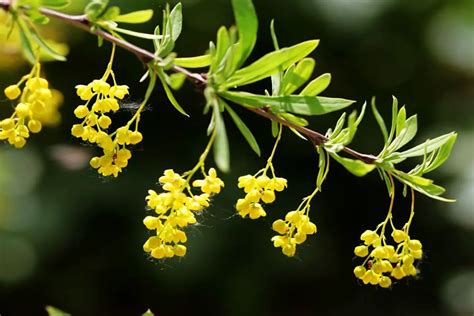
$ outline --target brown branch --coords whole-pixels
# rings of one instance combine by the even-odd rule
[[[153,61],[162,62],[163,60],[151,52],[114,36],[106,31],[94,27],[90,22],[85,15],[70,15],[57,11],[41,7],[40,12],[46,16],[56,19],[83,30],[100,37],[132,53],[143,63],[147,64]],[[303,135],[315,146],[321,145],[328,141],[327,137],[315,131],[302,126],[297,125],[271,113],[265,109],[260,108],[244,107],[247,109],[261,116],[284,125],[297,131]],[[204,86],[208,84],[207,78],[203,75],[198,73],[193,73],[179,66],[173,65],[171,68],[172,71],[185,74],[187,78],[197,85]],[[369,164],[375,164],[377,157],[373,155],[360,153],[345,146],[342,150],[346,153],[357,159]],[[10,8],[10,0],[0,0],[0,8],[8,11]]]

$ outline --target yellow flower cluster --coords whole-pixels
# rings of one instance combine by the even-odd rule
[[[298,210],[287,213],[284,220],[280,219],[274,221],[272,227],[279,235],[273,237],[272,240],[275,247],[280,247],[283,254],[289,257],[293,257],[296,252],[296,245],[303,243],[307,239],[307,235],[311,235],[317,233],[317,228],[315,224],[310,221],[309,217],[305,214],[306,210]]]
[[[414,264],[415,260],[421,259],[423,254],[421,241],[410,238],[405,230],[398,230],[394,229],[391,236],[397,245],[396,248],[392,245],[386,244],[384,234],[379,235],[376,231],[366,230],[360,237],[364,244],[355,247],[354,252],[357,257],[366,257],[364,264],[358,266],[353,270],[356,277],[362,280],[364,284],[378,285],[384,288],[390,287],[392,283],[392,278],[399,280],[408,276],[416,276],[418,272]]]
[[[145,252],[149,253],[154,258],[159,259],[177,256],[181,257],[185,255],[187,249],[184,243],[188,240],[184,230],[187,226],[195,224],[197,222],[195,214],[202,211],[209,206],[211,196],[219,193],[224,185],[223,181],[218,177],[215,169],[211,168],[208,174],[204,173],[204,179],[196,180],[192,183],[192,186],[200,189],[202,193],[198,195],[192,194],[191,190],[190,181],[193,171],[188,178],[176,173],[171,169],[166,170],[163,176],[158,179],[161,184],[164,191],[159,194],[153,190],[149,190],[146,199],[148,207],[156,213],[156,216],[147,216],[144,220],[144,225],[150,230],[155,231],[155,234],[148,239],[143,246]]]
[[[30,133],[39,133],[42,129],[44,125],[55,125],[60,119],[58,108],[62,101],[62,96],[60,92],[50,89],[48,81],[40,76],[40,64],[36,63],[29,74],[24,76],[17,84],[11,85],[4,89],[5,96],[10,100],[17,101],[13,114],[9,117],[0,121],[0,140],[6,140],[10,144],[17,148],[22,148],[26,145],[26,140],[30,137]]]
[[[119,102],[129,93],[127,85],[117,85],[113,76],[114,82],[112,86],[106,81],[108,73],[101,79],[93,81],[87,85],[80,85],[76,86],[77,95],[86,103],[77,107],[74,111],[75,117],[82,119],[82,123],[73,125],[71,132],[73,136],[97,145],[102,149],[103,155],[90,159],[90,165],[99,172],[102,176],[112,176],[117,177],[120,172],[128,165],[128,161],[131,157],[131,153],[125,146],[139,144],[143,138],[142,134],[138,131],[138,124],[136,124],[134,131],[130,130],[130,127],[133,122],[138,120],[139,112],[127,124],[110,133],[108,131],[112,123],[109,113],[118,111],[120,107]]]
[[[238,199],[236,206],[237,213],[244,218],[247,216],[252,219],[267,216],[261,202],[268,204],[275,202],[275,191],[280,192],[286,188],[287,184],[287,180],[283,178],[277,177],[274,175],[270,179],[266,174],[266,169],[263,169],[255,175],[247,175],[239,177],[238,182],[238,187],[243,189],[246,194],[244,198]],[[258,175],[263,172],[264,174]]]

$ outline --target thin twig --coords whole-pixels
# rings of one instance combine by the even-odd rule
[[[151,52],[114,36],[103,30],[93,27],[85,15],[71,15],[46,8],[41,8],[40,12],[46,16],[59,20],[78,28],[100,37],[132,53],[143,63],[147,64],[153,61],[162,62],[163,60]],[[327,137],[315,131],[302,126],[297,125],[271,113],[265,109],[248,107],[245,108],[263,117],[280,123],[299,132],[303,135],[315,146],[321,145],[328,141]],[[171,68],[172,71],[184,74],[190,80],[194,83],[202,87],[207,85],[208,81],[205,75],[190,72],[186,69],[179,66],[173,65]],[[374,164],[378,158],[373,155],[360,153],[345,146],[342,150],[349,155],[368,164]],[[10,8],[10,0],[0,0],[0,8],[8,11]]]

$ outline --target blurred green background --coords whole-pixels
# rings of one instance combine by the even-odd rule
[[[281,46],[287,46],[310,38],[320,38],[321,42],[314,56],[317,61],[316,75],[331,71],[334,81],[324,95],[360,100],[355,109],[375,94],[379,107],[388,120],[392,93],[408,106],[408,113],[419,113],[420,132],[415,143],[454,130],[460,134],[451,159],[433,178],[448,188],[447,195],[458,200],[456,204],[446,204],[419,197],[411,233],[424,244],[425,256],[420,265],[421,273],[418,279],[403,280],[388,290],[361,285],[353,276],[352,271],[357,262],[352,254],[360,233],[377,225],[385,216],[388,203],[385,187],[375,172],[362,179],[352,176],[334,163],[322,194],[316,198],[310,215],[319,228],[318,234],[300,247],[297,258],[289,259],[270,243],[272,221],[298,205],[300,199],[312,191],[317,169],[316,155],[310,145],[286,132],[275,162],[277,173],[289,179],[289,188],[277,197],[277,202],[267,208],[268,217],[258,221],[243,220],[234,215],[233,204],[243,193],[236,188],[237,176],[260,170],[266,162],[254,155],[236,129],[228,122],[232,154],[232,172],[222,176],[227,187],[200,219],[200,225],[189,230],[188,253],[185,258],[161,262],[150,260],[142,250],[147,233],[142,223],[146,191],[154,186],[160,174],[167,168],[184,171],[193,166],[206,142],[205,130],[209,119],[201,115],[204,99],[191,84],[186,84],[177,97],[192,116],[188,119],[173,110],[158,89],[140,126],[146,139],[136,148],[128,169],[116,180],[103,179],[87,166],[87,160],[97,149],[84,146],[68,134],[75,119],[71,110],[80,102],[74,94],[74,85],[89,82],[102,74],[110,48],[97,49],[95,38],[59,24],[49,31],[69,42],[71,49],[68,63],[48,63],[46,70],[49,81],[65,95],[62,125],[35,136],[26,149],[17,151],[6,145],[0,145],[0,312],[2,316],[45,315],[44,305],[54,305],[75,315],[140,315],[149,307],[158,315],[474,315],[474,0],[316,0],[282,1],[259,0],[255,3],[260,20],[259,42],[251,59],[255,59],[272,49],[268,25],[274,17]],[[230,0],[184,0],[184,30],[176,49],[183,57],[204,53],[219,26],[233,24]],[[119,82],[131,86],[130,103],[141,101],[145,87],[137,82],[145,69],[127,52],[119,52],[115,68]],[[368,113],[352,147],[376,154],[383,144],[372,115]],[[238,111],[258,137],[265,156],[269,154],[272,144],[269,121],[243,111]],[[27,71],[28,65],[17,67],[0,60],[0,88],[10,84]],[[154,8],[158,23],[164,1],[113,1],[125,10]],[[339,113],[311,119],[313,129],[324,131],[337,120]],[[402,223],[409,215],[408,202],[399,196],[394,213]],[[132,114],[126,110],[116,115],[116,121],[125,120]],[[268,83],[250,89],[260,91],[270,87]],[[2,98],[0,107],[8,109],[9,103]],[[83,2],[73,1],[80,13]],[[136,30],[151,30],[154,26],[150,24]]]

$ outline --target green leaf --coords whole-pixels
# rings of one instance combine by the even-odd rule
[[[404,106],[403,106],[398,113],[397,117],[396,132],[396,136],[398,136],[406,125],[406,110]]]
[[[152,40],[161,40],[163,36],[158,34],[153,34],[138,32],[126,29],[120,28],[115,26],[111,28],[113,31],[128,35],[133,36],[139,38],[147,39]]]
[[[62,9],[66,7],[70,4],[70,1],[68,0],[42,0],[41,2],[41,6],[56,9]]]
[[[301,117],[296,116],[290,113],[279,113],[279,116],[290,122],[300,126],[305,126],[309,125],[309,122],[305,119]]]
[[[329,134],[329,139],[331,140],[337,137],[342,130],[343,129],[346,117],[346,113],[343,113],[338,120],[333,131],[331,133],[327,133]]]
[[[290,95],[299,88],[306,82],[308,81],[312,74],[315,67],[315,60],[311,58],[303,58],[294,68],[290,68],[284,76],[282,82],[280,95]]]
[[[451,140],[456,137],[456,133],[452,132],[427,141],[412,148],[402,152],[394,153],[386,158],[386,160],[394,160],[402,158],[403,159],[419,156],[423,156],[425,153],[429,153],[439,148]]]
[[[214,157],[217,167],[223,172],[228,172],[230,169],[230,156],[228,140],[224,120],[221,113],[219,109],[219,105],[216,103],[213,107],[213,112],[215,121],[216,137],[213,148],[214,150]]]
[[[392,116],[391,129],[389,134],[388,137],[387,143],[384,149],[385,152],[386,147],[391,143],[395,134],[397,122],[398,114],[398,102],[397,98],[393,96],[392,99]]]
[[[322,185],[325,179],[326,173],[326,167],[328,162],[326,160],[326,154],[325,149],[319,146],[318,145],[317,150],[319,157],[318,167],[317,184],[316,182],[317,187],[320,192],[322,191]]]
[[[167,96],[172,105],[174,106],[177,111],[186,116],[189,117],[189,116],[179,104],[175,98],[165,79],[164,74],[162,70],[159,70],[157,73],[160,80]]]
[[[384,142],[386,144],[388,140],[388,133],[386,125],[383,118],[379,112],[376,106],[375,101],[375,97],[373,97],[371,101],[371,105],[372,111],[377,122],[381,131],[383,136]]]
[[[316,96],[323,92],[329,85],[331,81],[331,74],[327,73],[325,73],[313,80],[301,91],[300,95],[305,96]]]
[[[444,193],[445,189],[442,187],[434,184],[431,180],[420,177],[407,174],[397,170],[392,173],[398,180],[414,189],[415,190],[431,198],[445,202],[455,202],[455,200],[441,197],[440,195]]]
[[[109,7],[101,17],[101,20],[113,21],[115,19],[120,15],[120,8],[116,6],[111,6],[113,7]]]
[[[181,57],[175,58],[173,63],[178,66],[184,67],[187,68],[201,68],[209,66],[211,62],[211,56],[209,54],[193,57]]]
[[[401,130],[396,132],[398,135],[393,141],[387,148],[387,152],[390,153],[402,147],[414,138],[417,132],[417,119],[416,115],[409,117],[409,119],[400,124],[397,123],[397,126],[400,126]]]
[[[442,145],[442,146],[437,149],[437,153],[434,159],[424,168],[423,173],[427,173],[432,171],[436,169],[442,165],[448,158],[449,157],[455,142],[457,138],[457,134],[452,134],[448,141]]]
[[[237,114],[230,106],[225,103],[224,104],[226,109],[230,115],[233,120],[235,124],[242,134],[254,152],[259,156],[261,155],[261,152],[258,144],[254,136],[250,130]]]
[[[281,68],[280,68],[278,73],[274,74],[271,76],[272,88],[272,95],[279,95],[280,93],[281,84],[283,79],[283,72]],[[279,45],[275,30],[273,18],[270,24],[270,31],[272,40],[274,47],[275,50],[280,50]]]
[[[174,43],[179,37],[181,33],[182,29],[182,22],[183,18],[182,13],[182,7],[181,3],[179,3],[175,5],[170,14],[171,30],[171,38]]]
[[[280,126],[279,128],[279,123],[276,122],[272,120],[271,123],[271,124],[272,135],[275,139],[278,135],[279,130]]]
[[[350,158],[340,157],[338,154],[334,153],[330,153],[331,156],[339,163],[343,166],[350,172],[356,176],[361,177],[365,176],[376,168],[376,164],[367,164],[359,160],[349,159]]]
[[[239,41],[237,45],[234,66],[231,68],[236,69],[242,65],[247,59],[251,53],[256,43],[258,27],[258,20],[254,6],[251,0],[232,0],[233,10],[239,34]]]
[[[35,54],[32,47],[30,40],[28,36],[28,29],[25,25],[23,20],[21,18],[16,20],[18,25],[22,51],[26,59],[33,65],[36,61]]]
[[[88,20],[95,23],[105,10],[107,6],[109,1],[107,0],[92,0],[85,8],[85,14]]]
[[[66,313],[54,307],[50,306],[46,306],[46,310],[49,316],[71,316],[71,314]]]
[[[223,61],[224,57],[228,51],[230,43],[230,38],[227,29],[223,26],[219,28],[217,35],[217,44],[215,52],[213,55],[212,59],[212,63],[210,69],[210,73],[212,73],[216,72]]]
[[[317,46],[319,42],[318,40],[311,40],[293,46],[276,51],[267,54],[248,66],[236,71],[222,86],[226,88],[235,87],[252,83],[261,80],[279,72],[281,69],[285,69],[310,54]]]
[[[66,57],[56,51],[52,48],[50,46],[46,41],[44,41],[42,37],[38,34],[34,28],[30,27],[29,29],[31,38],[40,48],[44,50],[44,54],[45,53],[50,56],[54,59],[60,61],[66,61]]]
[[[28,17],[33,23],[45,25],[49,23],[50,19],[43,14],[41,13],[39,9],[31,8],[28,11]]]
[[[184,83],[186,79],[186,75],[182,73],[173,73],[167,78],[169,79],[168,82],[170,87],[174,90],[179,90],[182,86]]]
[[[120,15],[114,18],[113,21],[120,23],[137,24],[145,23],[152,19],[154,13],[152,9],[148,9],[146,10],[141,10],[132,12],[125,14]]]
[[[294,113],[304,115],[322,115],[345,108],[351,105],[354,101],[342,99],[319,97],[310,97],[293,95],[289,96],[270,96],[258,95],[245,92],[228,92],[220,92],[221,96],[233,102],[248,106],[260,108],[267,106],[271,106],[274,110]]]

